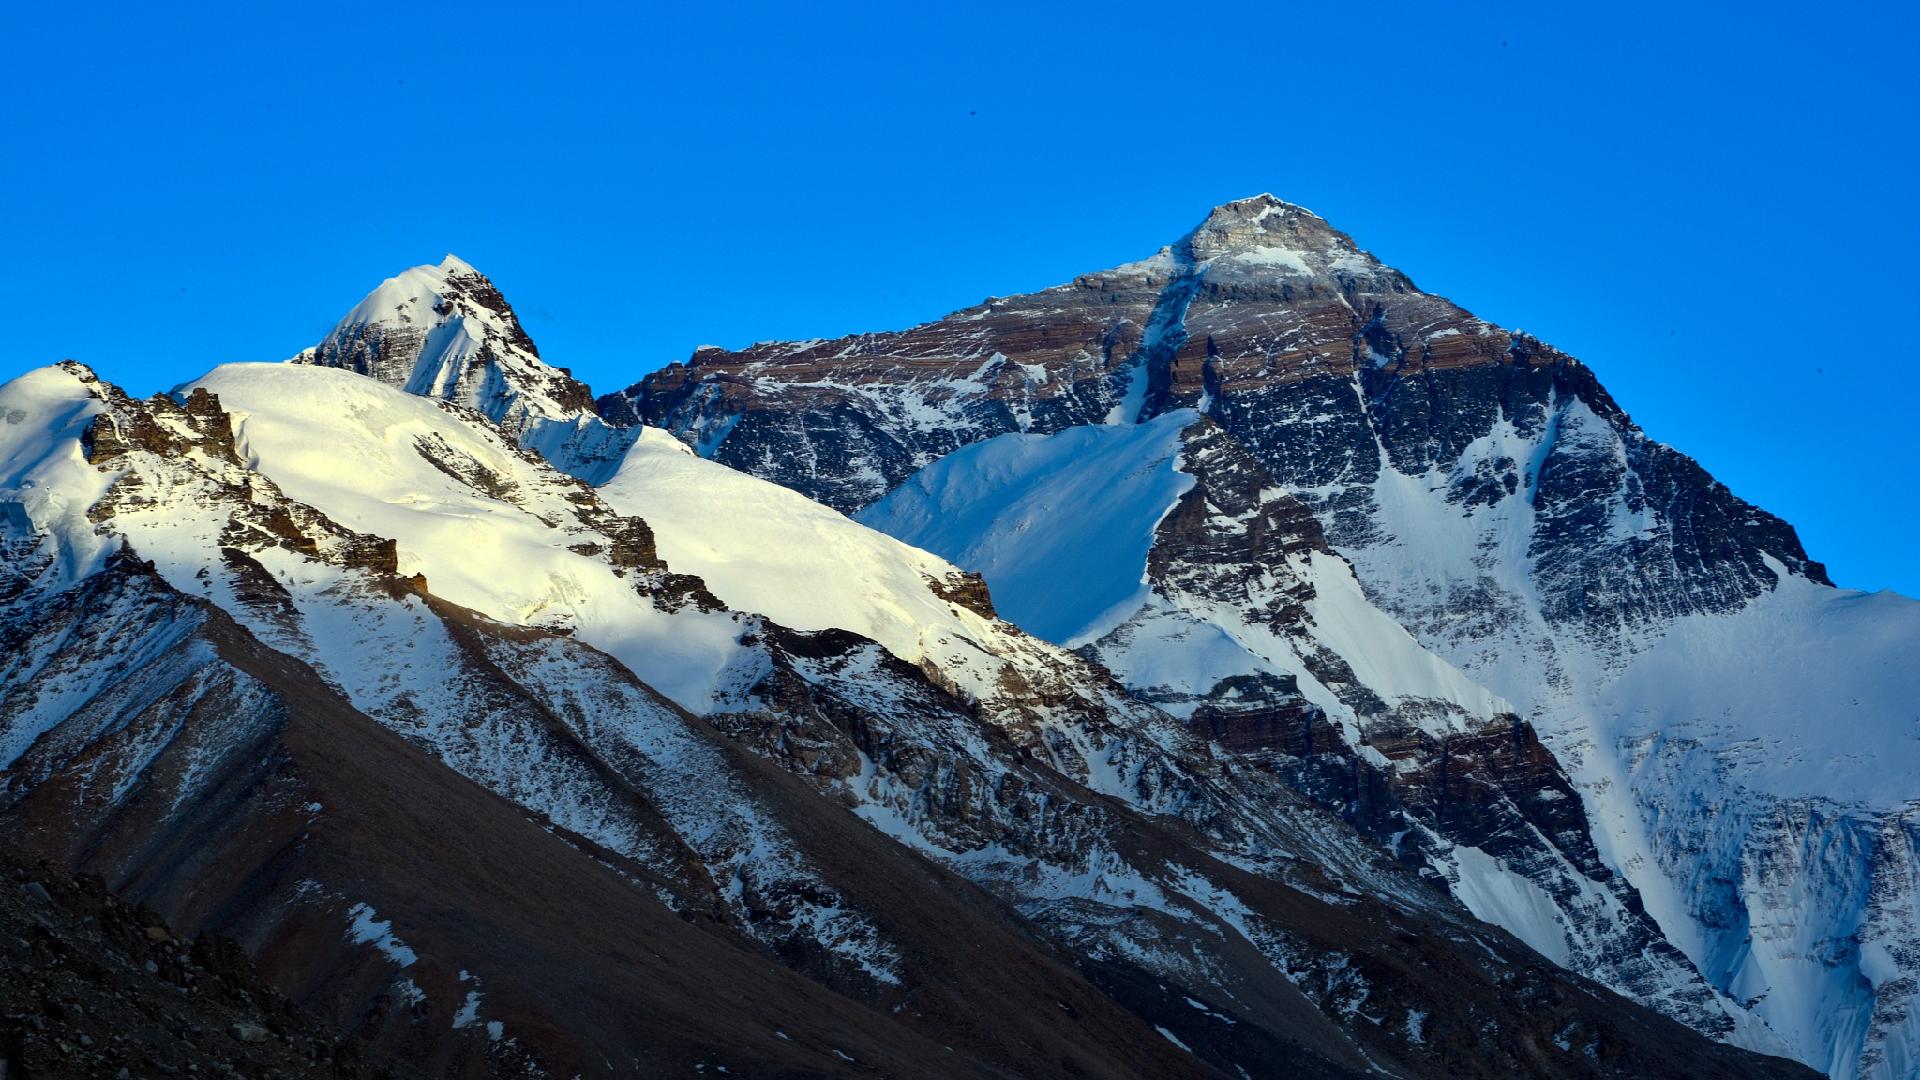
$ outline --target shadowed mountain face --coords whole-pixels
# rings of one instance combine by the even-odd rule
[[[1645,834],[1652,768],[1605,786],[1633,733],[1592,723],[1594,687],[1631,691],[1696,618],[1742,617],[1818,575],[1782,524],[1738,503],[1677,454],[1640,439],[1581,369],[1422,294],[1305,211],[1267,198],[1229,205],[1154,259],[895,335],[698,356],[590,409],[585,388],[541,359],[496,288],[457,258],[391,278],[292,365],[231,365],[144,402],[70,363],[0,386],[0,823],[23,844],[81,866],[188,932],[235,937],[282,993],[371,1042],[374,1053],[436,1074],[1145,1076],[1338,1075],[1797,1075],[1812,1043],[1693,929],[1665,883],[1698,833]],[[1725,889],[1721,865],[1782,843],[1768,816],[1792,778],[1738,774],[1724,738],[1641,753],[1669,776],[1718,768],[1752,815],[1750,828],[1690,866]],[[1416,361],[1428,383],[1489,368],[1494,432],[1394,457]],[[1862,1067],[1899,1069],[1877,989],[1852,1041]],[[1477,606],[1435,596],[1474,529],[1464,551],[1494,582]],[[1570,608],[1534,581],[1586,573],[1534,544],[1608,563]],[[1876,924],[1897,926],[1899,869],[1881,861]],[[1844,825],[1896,847],[1882,804]],[[1349,398],[1366,443],[1342,442]],[[1676,528],[1687,484],[1707,492]]]

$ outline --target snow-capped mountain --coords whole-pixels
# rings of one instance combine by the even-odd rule
[[[1581,935],[1643,912],[1723,999],[1745,1014],[1723,1036],[1764,1026],[1799,1058],[1835,1076],[1915,1077],[1920,955],[1913,942],[1920,731],[1910,721],[1920,668],[1904,662],[1920,632],[1912,601],[1833,590],[1786,523],[1740,500],[1679,452],[1646,438],[1579,361],[1426,293],[1310,212],[1265,195],[1216,208],[1188,237],[1147,259],[1027,296],[999,298],[903,332],[699,353],[599,402],[603,415],[664,425],[703,455],[803,491],[983,574],[1012,621],[1098,658],[1138,695],[1186,716],[1193,726],[1283,758],[1308,790],[1364,822],[1361,793],[1306,777],[1308,737],[1275,738],[1310,709],[1334,719],[1349,750],[1375,743],[1367,721],[1455,679],[1492,692],[1573,780],[1587,828],[1543,787],[1523,813],[1573,870],[1619,907],[1536,880],[1546,897],[1477,890],[1465,865],[1437,866],[1463,901],[1579,967],[1616,946]],[[1323,647],[1356,673],[1347,688],[1311,669]],[[1417,773],[1451,756],[1429,747],[1395,766]],[[1661,983],[1614,983],[1663,1008]],[[1409,650],[1401,633],[1364,629],[1382,614],[1425,650]],[[1502,855],[1488,861],[1530,875],[1539,861]]]
[[[1226,205],[1155,258],[896,334],[699,354],[601,401],[541,356],[494,285],[456,257],[390,278],[293,363],[226,365],[143,402],[71,362],[0,385],[0,828],[159,909],[176,927],[235,935],[284,993],[432,1073],[587,1075],[1807,1075],[1786,1053],[1839,1075],[1910,1076],[1915,860],[1903,780],[1802,722],[1823,691],[1773,655],[1797,649],[1897,741],[1912,604],[1833,591],[1785,525],[1735,500],[1678,454],[1643,440],[1578,364],[1428,297],[1302,209],[1267,198]],[[1462,559],[1496,583],[1444,600]],[[1427,396],[1419,451],[1401,406],[1417,384]]]
[[[591,391],[566,369],[546,364],[498,289],[483,275],[451,253],[440,264],[417,266],[386,280],[349,311],[320,343],[299,353],[291,362],[347,369],[416,394],[460,404],[486,415],[525,447],[535,449],[561,470],[598,483],[615,467],[634,433],[604,423],[593,413]]]
[[[697,459],[654,435],[623,465],[607,499],[526,451],[483,414],[354,374],[297,364],[224,366],[173,395],[136,402],[76,364],[33,372],[0,390],[8,538],[4,812],[12,833],[95,871],[190,931],[215,927],[252,945],[270,977],[392,1051],[447,1071],[645,1074],[709,1063],[749,1072],[856,1072],[846,1059],[900,1073],[1182,1075],[1283,1071],[1433,1073],[1465,1057],[1479,1072],[1632,1073],[1680,1066],[1711,1076],[1765,1068],[1575,979],[1459,908],[1266,772],[1242,769],[1082,659],[996,620],[977,579],[789,492]],[[735,519],[678,507],[686,477],[702,477]],[[764,600],[803,628],[728,606]],[[715,573],[713,587],[673,566],[663,552]],[[495,901],[499,877],[542,884]],[[728,995],[738,985],[769,986],[756,1005]],[[603,957],[579,980],[579,952]],[[817,595],[783,587],[806,575]]]

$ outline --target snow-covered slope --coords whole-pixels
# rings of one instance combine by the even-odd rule
[[[0,386],[0,490],[10,494],[0,505],[0,540],[13,547],[37,543],[45,535],[44,557],[61,585],[69,584],[96,570],[113,546],[95,532],[86,514],[111,485],[111,479],[89,465],[81,449],[80,438],[105,405],[59,368],[40,368]],[[30,584],[25,578],[13,578],[0,591],[0,597],[11,597]]]
[[[856,516],[863,522],[913,544],[936,551],[987,578],[1001,613],[1033,634],[1071,646],[1101,635],[1136,609],[1145,597],[1146,563],[1154,528],[1193,481],[1174,467],[1180,433],[1198,414],[1177,411],[1143,425],[1089,425],[1051,436],[1010,434],[972,445],[911,478],[890,497]]]
[[[1799,1046],[1821,1049],[1827,1058],[1809,1062],[1836,1076],[1913,1076],[1920,1065],[1920,803],[1912,778],[1920,775],[1920,603],[1891,593],[1865,594],[1815,584],[1781,569],[1778,588],[1735,613],[1687,615],[1592,695],[1593,747],[1616,747],[1618,772],[1593,777],[1592,786],[1629,798],[1639,820],[1662,823],[1647,836],[1616,825],[1614,857],[1645,881],[1649,907],[1703,970]]]
[[[1681,619],[1597,694],[1596,709],[1612,738],[1661,737],[1696,741],[1737,768],[1743,787],[1778,798],[1817,797],[1850,802],[1872,811],[1900,809],[1916,802],[1912,778],[1920,773],[1920,701],[1916,701],[1915,659],[1920,657],[1920,602],[1891,592],[1868,593],[1820,586],[1780,568],[1778,587],[1734,614],[1696,614]],[[1712,681],[1700,679],[1703,670],[1715,673]]]
[[[679,571],[699,576],[718,598],[739,609],[755,611],[796,630],[846,629],[875,640],[902,659],[915,664],[940,651],[938,639],[980,639],[997,634],[991,614],[954,602],[970,592],[981,595],[967,601],[983,608],[984,592],[947,561],[853,522],[841,514],[789,490],[696,457],[687,447],[658,429],[644,428],[612,478],[595,490],[614,509],[650,522],[660,556]]]
[[[247,467],[269,476],[292,498],[314,506],[348,528],[396,540],[400,574],[424,573],[434,594],[504,622],[566,630],[614,655],[644,680],[695,712],[708,708],[729,665],[740,655],[738,622],[728,614],[687,608],[669,613],[635,590],[607,532],[617,528],[578,483],[522,453],[492,428],[465,420],[455,408],[346,371],[281,364],[223,365],[188,386],[216,393],[235,420],[236,448]]]

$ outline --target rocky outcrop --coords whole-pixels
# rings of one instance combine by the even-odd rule
[[[930,576],[926,578],[930,591],[940,598],[967,610],[990,619],[997,617],[985,580],[977,574],[963,572],[947,579],[941,579]]]
[[[237,464],[231,419],[221,407],[217,396],[201,389],[180,403],[165,395],[156,395],[137,408],[130,407],[121,412],[100,415],[82,438],[82,449],[91,464],[108,468],[134,450],[157,454],[183,454],[195,450],[219,461]],[[88,368],[68,361],[61,368],[90,385],[102,385]]]

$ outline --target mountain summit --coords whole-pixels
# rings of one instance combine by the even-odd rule
[[[482,273],[450,253],[439,264],[416,266],[384,281],[348,312],[322,341],[291,359],[293,363],[338,368],[365,375],[410,393],[446,401],[478,411],[529,448],[536,449],[565,470],[590,479],[605,479],[633,436],[612,429],[593,414],[591,391],[563,368],[547,364],[499,289]]]
[[[1073,642],[1145,698],[1259,758],[1297,770],[1310,740],[1280,735],[1309,706],[1347,724],[1353,753],[1411,754],[1389,775],[1412,808],[1426,796],[1404,783],[1449,750],[1389,750],[1393,698],[1335,641],[1339,575],[1322,576],[1309,552],[1322,544],[1351,570],[1368,602],[1527,721],[1579,792],[1581,814],[1545,814],[1558,798],[1540,789],[1523,798],[1528,826],[1544,837],[1589,836],[1596,855],[1556,848],[1579,872],[1557,884],[1523,869],[1540,893],[1500,900],[1474,883],[1475,854],[1433,868],[1470,907],[1583,969],[1619,950],[1631,916],[1601,918],[1577,877],[1607,892],[1630,882],[1632,898],[1725,1001],[1833,1076],[1913,1077],[1920,1061],[1920,943],[1904,913],[1920,909],[1920,843],[1911,829],[1920,741],[1894,702],[1920,685],[1889,649],[1920,648],[1920,612],[1902,597],[1871,602],[1833,587],[1788,523],[1740,499],[1684,454],[1646,437],[1586,365],[1534,337],[1490,324],[1378,262],[1318,215],[1265,194],[1216,207],[1188,234],[1151,257],[899,332],[696,353],[599,402],[600,412],[667,427],[702,455],[792,487],[984,574],[1002,609],[1046,627],[1076,609],[1058,590],[1089,575],[1086,543],[1130,553],[1108,566],[1110,608],[1073,621]],[[1366,788],[1299,777],[1302,785],[1362,824],[1378,806]],[[1539,862],[1455,822],[1436,833],[1514,870]],[[1612,985],[1677,1009],[1669,980],[1617,973]],[[1488,776],[1495,786],[1518,784],[1525,754]],[[1352,676],[1325,669],[1320,647],[1347,657]],[[1410,834],[1382,819],[1378,835],[1402,847]]]
[[[1193,261],[1236,260],[1278,275],[1378,269],[1379,264],[1359,249],[1350,238],[1310,210],[1265,193],[1216,206],[1197,227],[1174,246]]]
[[[421,395],[441,398],[476,409],[516,434],[530,417],[567,418],[590,402],[590,393],[564,370],[545,364],[508,303],[489,279],[451,253],[440,264],[416,266],[382,282],[345,315],[325,339],[296,358],[296,362],[347,369]]]

